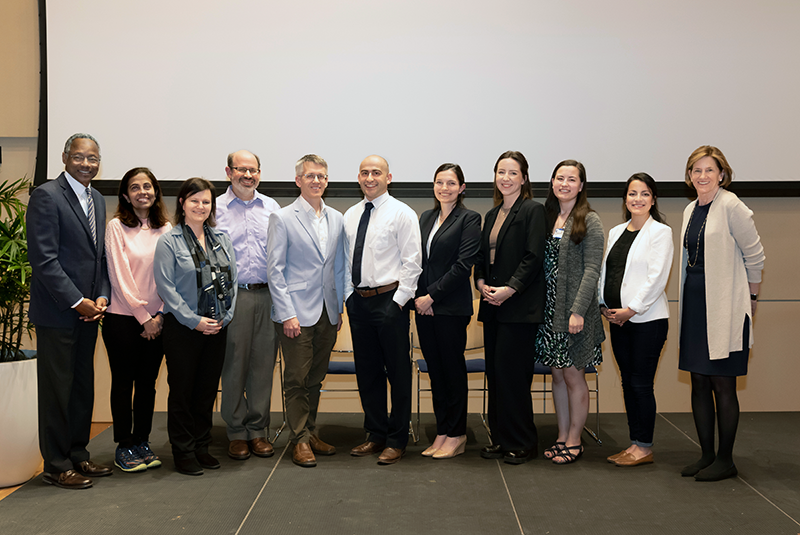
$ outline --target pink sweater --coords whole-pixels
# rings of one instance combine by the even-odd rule
[[[153,272],[154,255],[156,244],[160,236],[173,228],[169,222],[162,227],[155,229],[143,229],[141,225],[134,228],[126,227],[117,217],[108,222],[105,237],[105,244],[110,282],[112,288],[110,302],[107,311],[114,314],[133,316],[142,325],[164,307],[156,289]]]

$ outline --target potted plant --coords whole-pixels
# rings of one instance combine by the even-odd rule
[[[30,185],[28,179],[22,178],[11,182],[7,180],[0,184],[0,458],[4,459],[4,468],[0,474],[0,487],[16,485],[28,480],[34,475],[41,462],[38,445],[37,385],[36,362],[32,357],[34,352],[20,349],[23,341],[30,338],[32,327],[28,319],[26,308],[30,290],[31,268],[27,256],[26,221],[26,205],[19,199],[19,195],[27,191]]]

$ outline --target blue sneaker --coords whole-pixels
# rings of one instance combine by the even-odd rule
[[[134,447],[135,450],[137,450],[138,454],[148,469],[149,468],[157,468],[162,464],[159,458],[151,449],[148,442],[144,441],[139,445]]]
[[[125,472],[137,472],[146,470],[147,466],[140,455],[136,447],[128,448],[117,447],[115,453],[115,459],[114,464],[120,469]]]

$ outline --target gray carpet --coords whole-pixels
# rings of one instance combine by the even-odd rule
[[[585,454],[576,464],[558,467],[541,457],[520,467],[479,458],[479,449],[489,441],[477,415],[470,415],[467,453],[452,460],[432,460],[419,455],[436,434],[431,415],[423,415],[421,442],[409,446],[407,456],[395,466],[377,466],[375,457],[353,458],[347,452],[364,439],[361,414],[321,414],[320,436],[340,450],[333,457],[318,456],[317,468],[301,468],[292,464],[285,434],[278,439],[274,458],[233,461],[225,455],[227,444],[223,423],[217,418],[212,451],[222,462],[221,470],[208,470],[198,478],[175,473],[167,439],[164,413],[156,416],[151,445],[165,463],[161,468],[131,475],[116,470],[112,477],[96,479],[92,490],[68,491],[45,485],[39,476],[0,502],[0,535],[65,534],[303,534],[308,533],[353,534],[461,533],[536,534],[800,534],[800,468],[797,457],[800,434],[800,413],[743,413],[735,453],[740,477],[721,482],[699,483],[679,475],[680,468],[699,457],[691,414],[659,414],[656,425],[655,464],[621,469],[606,462],[605,457],[627,447],[627,428],[624,414],[602,415],[601,447],[584,434]],[[89,447],[95,461],[112,464],[114,447],[111,428],[94,439]],[[556,434],[554,415],[537,416],[541,449],[550,445]]]

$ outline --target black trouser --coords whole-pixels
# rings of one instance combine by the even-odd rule
[[[114,441],[122,448],[128,448],[149,440],[152,424],[156,393],[155,386],[163,356],[162,335],[150,341],[141,336],[144,329],[134,316],[106,313],[103,322],[102,335],[107,352],[112,376],[110,398],[113,426]]]
[[[365,417],[364,427],[371,441],[402,449],[407,446],[411,408],[411,393],[412,377],[410,357],[409,323],[409,311],[401,309],[392,299],[394,291],[365,298],[354,292],[346,301],[353,343],[358,388]],[[386,379],[390,383],[391,413],[387,416]]]
[[[626,322],[622,326],[611,324],[610,329],[611,344],[616,361],[619,366],[631,442],[642,447],[652,447],[656,412],[656,402],[653,387],[659,360],[668,333],[668,319],[664,318],[648,322],[638,323]]]
[[[78,320],[73,328],[53,328],[36,325],[37,357],[39,436],[40,449],[44,460],[44,472],[59,473],[74,469],[73,464],[89,460],[89,453],[86,448],[89,443],[94,399],[94,357],[98,326],[97,322],[84,322]]]
[[[207,451],[211,438],[213,406],[217,393],[225,354],[227,327],[214,335],[205,335],[199,331],[185,327],[171,314],[166,314],[162,335],[168,371],[168,381],[170,389],[168,400],[168,433],[174,457],[182,459],[193,457],[195,452]]]
[[[452,437],[459,437],[466,434],[466,428],[468,393],[468,381],[464,354],[467,338],[467,326],[470,320],[470,316],[452,316],[436,315],[430,316],[417,314],[415,317],[420,346],[429,372],[432,394],[433,408],[437,424],[437,435],[446,435]]]
[[[488,418],[493,443],[500,445],[504,451],[529,450],[538,450],[538,434],[534,423],[531,390],[535,360],[533,336],[539,324],[527,323],[502,323],[491,320],[484,322],[484,338],[488,395]]]

